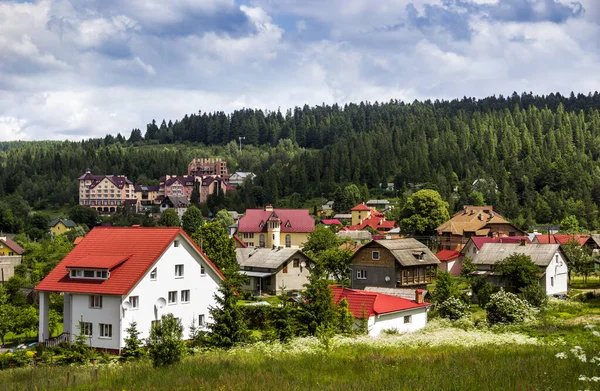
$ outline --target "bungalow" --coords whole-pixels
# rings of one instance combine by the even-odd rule
[[[487,243],[506,243],[519,244],[523,242],[526,243],[532,243],[528,236],[514,236],[512,237],[499,237],[495,238],[487,237],[474,237],[470,238],[460,253],[461,257],[461,262],[466,256],[470,256],[472,260],[476,259],[483,245]]]
[[[229,184],[234,187],[239,187],[244,184],[246,180],[252,181],[256,176],[254,173],[250,172],[234,172],[229,178]]]
[[[475,275],[483,275],[488,276],[487,280],[493,285],[498,286],[507,286],[505,282],[492,272],[493,265],[514,254],[523,254],[530,257],[533,262],[540,267],[539,279],[539,284],[547,295],[567,293],[568,272],[566,256],[560,244],[527,244],[523,242],[519,244],[513,243],[485,243],[481,248],[474,262],[477,268]]]
[[[191,202],[184,196],[180,196],[170,195],[163,199],[160,205],[160,212],[162,213],[168,209],[174,209],[179,217],[180,219],[187,210]]]
[[[369,336],[376,336],[385,330],[392,329],[402,332],[411,332],[424,328],[427,323],[427,314],[430,304],[423,301],[423,292],[419,288],[415,292],[415,299],[411,300],[381,293],[344,288],[334,287],[332,289],[334,303],[337,304],[344,298],[349,304],[349,310],[356,319],[367,318],[367,327]]]
[[[236,248],[236,257],[242,273],[250,277],[249,283],[244,288],[260,296],[264,293],[275,294],[280,294],[282,289],[286,291],[292,291],[305,290],[304,285],[308,283],[309,269],[313,262],[308,256],[298,249],[290,248]]]
[[[413,238],[406,238],[402,239],[374,240],[359,249],[352,257],[350,261],[351,276],[351,288],[363,289],[367,286],[375,286],[393,288],[420,287],[424,288],[427,284],[432,282],[437,273],[440,262],[430,250],[425,245]]]
[[[461,253],[457,251],[453,250],[448,250],[444,249],[439,251],[434,255],[441,261],[440,269],[444,271],[449,273],[454,276],[460,276],[462,269],[462,259],[460,259]]]
[[[4,283],[6,281],[14,275],[14,267],[21,264],[22,258],[23,248],[7,236],[0,236],[0,282]]]
[[[133,228],[95,227],[35,288],[39,293],[39,343],[51,343],[49,331],[49,296],[51,292],[62,293],[64,298],[63,334],[58,340],[74,340],[75,335],[82,333],[88,337],[90,346],[117,352],[123,348],[126,330],[133,321],[137,322],[141,338],[148,337],[151,325],[160,320],[162,315],[171,313],[182,321],[185,336],[189,333],[188,327],[194,319],[202,327],[210,320],[209,308],[216,305],[214,297],[223,278],[219,271],[181,228]]]
[[[76,223],[69,219],[53,218],[49,224],[50,231],[53,236],[59,235],[67,232],[76,227]]]

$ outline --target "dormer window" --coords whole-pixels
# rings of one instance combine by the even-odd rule
[[[108,279],[110,274],[107,270],[82,269],[71,269],[69,272],[70,278],[94,279]]]
[[[285,225],[285,227],[289,227],[287,228],[291,227],[291,224],[288,220]]]

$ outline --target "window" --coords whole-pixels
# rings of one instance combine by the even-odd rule
[[[190,290],[182,290],[181,293],[181,303],[189,303],[190,297]]]
[[[250,238],[251,239],[255,238],[254,237],[254,233],[244,233],[244,236],[242,236],[246,239]]]
[[[285,237],[285,247],[291,247],[291,235],[287,234]]]
[[[205,267],[202,263],[200,266],[200,274],[201,276],[205,276],[206,275],[205,268]]]
[[[378,251],[372,251],[372,260],[379,260],[380,258],[380,252]]]
[[[408,316],[404,316],[404,324],[408,324],[412,323],[412,316],[410,315],[406,315]]]
[[[287,264],[288,263],[284,264],[282,271],[282,273],[288,273],[288,269]]]
[[[129,299],[129,301],[131,305],[131,309],[138,309],[139,307],[139,296],[130,296]]]
[[[265,247],[265,236],[264,234],[260,234],[259,239],[259,247]]]
[[[157,278],[157,268],[155,268],[151,271],[150,276],[150,280],[156,280]]]
[[[104,271],[96,271],[96,278],[107,279],[108,277],[108,273],[105,269]]]
[[[175,240],[174,243],[174,247],[179,247],[179,240]]]
[[[92,323],[90,322],[80,322],[80,333],[83,335],[90,336],[91,338],[93,329],[92,328]]]
[[[300,260],[297,258],[295,259],[293,259],[293,267],[295,268],[299,268],[300,264]]]
[[[168,294],[168,304],[176,304],[177,302],[177,291],[169,291]]]
[[[476,247],[474,246],[473,245],[472,252],[473,253],[475,254],[476,252]]]
[[[110,324],[104,324],[100,323],[99,325],[100,329],[100,338],[112,338],[112,325]]]
[[[102,307],[102,296],[98,295],[91,295],[90,298],[90,308],[96,308],[101,309]]]
[[[198,319],[198,323],[201,327],[206,325],[205,316],[204,314],[200,314]]]
[[[553,287],[554,285],[554,277],[550,277],[551,286]]]
[[[366,279],[367,277],[367,271],[363,269],[357,269],[356,272],[356,278],[359,279]]]
[[[175,277],[183,277],[184,275],[184,265],[182,264],[178,265],[175,265]]]

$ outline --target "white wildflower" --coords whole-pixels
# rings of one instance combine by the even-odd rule
[[[575,346],[574,348],[569,351],[578,359],[582,362],[587,362],[587,357],[585,353],[581,347],[579,346]]]
[[[582,381],[586,381],[589,379],[584,375],[580,375],[579,379],[577,380]]]
[[[600,332],[598,331],[594,331],[596,330],[592,331],[592,334],[597,337],[600,337]]]
[[[567,354],[564,352],[559,352],[561,353],[557,353],[555,357],[561,359],[567,359]]]
[[[592,324],[588,324],[583,327],[587,329],[592,329],[596,327],[596,325]]]

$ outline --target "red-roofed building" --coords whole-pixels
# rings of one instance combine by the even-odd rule
[[[453,250],[447,250],[443,249],[434,255],[441,261],[440,269],[449,273],[454,276],[458,276],[461,274],[462,264],[462,260],[460,256],[460,252]]]
[[[308,209],[275,209],[271,206],[267,206],[263,209],[250,209],[246,210],[246,215],[239,219],[238,228],[238,234],[248,247],[278,247],[282,246],[295,248],[300,246],[308,240],[308,234],[314,230],[315,226],[315,221],[310,215]]]
[[[590,235],[584,234],[553,234],[549,235],[545,234],[537,234],[533,240],[534,243],[545,244],[558,244],[565,245],[571,241],[576,241],[580,247],[584,246],[590,237]]]
[[[353,208],[351,209],[352,219],[352,225],[347,228],[350,230],[362,230],[368,227],[381,233],[384,234],[395,227],[395,222],[391,221],[386,221],[386,218],[384,214],[361,203]]]
[[[40,293],[39,342],[49,340],[48,325],[48,297],[51,292],[64,293],[64,317],[63,328],[66,338],[71,340],[81,331],[88,335],[91,347],[119,351],[124,345],[125,330],[133,320],[137,322],[141,338],[147,337],[151,324],[168,312],[181,319],[186,336],[186,329],[193,319],[202,325],[210,321],[208,308],[215,305],[214,295],[223,276],[181,228],[138,228],[97,227],[90,231],[79,243],[35,288]]]
[[[323,224],[327,226],[334,225],[342,225],[342,223],[337,219],[324,219],[320,222]]]
[[[0,282],[5,282],[14,275],[14,268],[22,263],[22,258],[23,248],[7,236],[0,236]]]
[[[477,259],[479,252],[484,244],[489,243],[503,243],[512,244],[525,242],[526,243],[532,243],[528,236],[513,236],[511,237],[472,237],[469,239],[460,253],[461,255],[460,259],[461,263],[467,255],[474,261]]]
[[[419,289],[415,290],[415,300],[411,300],[376,292],[350,289],[334,286],[332,289],[334,303],[337,304],[343,299],[347,300],[349,307],[349,311],[353,314],[356,319],[360,319],[365,315],[368,319],[368,331],[369,335],[374,336],[379,335],[383,330],[390,329],[395,329],[400,332],[411,332],[425,327],[427,323],[427,312],[430,304],[423,301],[423,291]]]

